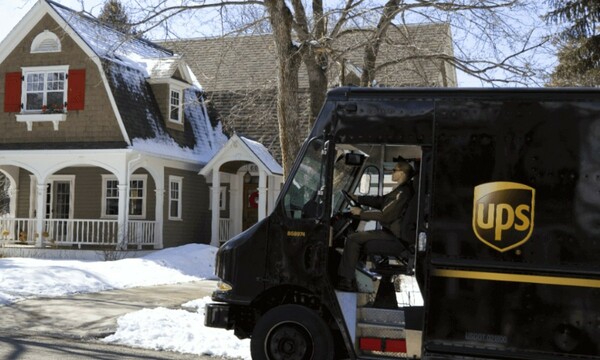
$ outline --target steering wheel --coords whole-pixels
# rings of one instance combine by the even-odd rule
[[[361,206],[360,205],[360,204],[351,197],[349,193],[345,190],[341,190],[342,193],[345,199],[347,200],[351,207]]]

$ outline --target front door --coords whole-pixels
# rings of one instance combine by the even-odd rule
[[[71,185],[69,181],[55,181],[47,185],[47,205],[46,203],[47,210],[46,217],[53,219],[69,219],[70,214]]]
[[[56,180],[51,182],[47,185],[46,200],[46,219],[50,220],[43,235],[50,241],[65,241],[68,235],[69,223],[68,221],[60,221],[71,217],[71,181],[67,180]]]
[[[243,216],[243,230],[247,229],[258,221],[258,189],[256,183],[244,183],[244,193]]]

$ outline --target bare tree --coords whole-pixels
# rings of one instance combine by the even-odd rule
[[[232,35],[268,29],[273,33],[278,64],[277,83],[278,92],[277,107],[284,173],[288,172],[301,144],[299,135],[303,120],[299,114],[298,78],[302,63],[305,67],[309,81],[310,119],[314,119],[324,102],[326,90],[331,82],[331,69],[337,64],[344,64],[349,51],[362,50],[363,56],[360,64],[352,64],[360,71],[360,86],[374,86],[379,74],[388,67],[401,63],[409,63],[425,59],[440,64],[448,64],[483,81],[500,84],[528,84],[535,74],[534,50],[545,42],[534,32],[543,23],[538,17],[535,2],[516,0],[342,0],[336,2],[319,0],[259,0],[235,1],[183,0],[174,5],[158,0],[136,0],[140,12],[132,14],[134,26],[145,26],[147,32],[161,27],[166,35],[173,35],[177,19],[183,16],[188,23],[194,19],[220,19],[218,26],[222,35]],[[419,49],[418,44],[410,41],[413,35],[407,30],[410,23],[442,22],[451,25],[454,48],[435,51]],[[406,39],[398,46],[398,56],[390,62],[377,62],[382,45],[395,46],[387,34],[391,31],[403,33]],[[343,46],[343,39],[353,34],[360,34],[353,43]]]

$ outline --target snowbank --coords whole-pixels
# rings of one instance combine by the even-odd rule
[[[163,308],[145,309],[124,315],[118,321],[118,329],[114,334],[102,340],[106,342],[157,350],[162,350],[201,355],[217,356],[231,358],[251,359],[250,352],[250,339],[240,340],[231,331],[204,327],[204,305],[211,300],[208,296],[182,305],[182,306],[191,310],[176,310]]]
[[[217,248],[202,244],[189,244],[183,246],[161,250],[141,258],[128,259],[106,262],[102,261],[46,260],[26,258],[0,258],[0,305],[4,305],[27,298],[38,297],[53,297],[71,294],[97,292],[106,290],[196,281],[204,279],[214,279],[214,260]]]

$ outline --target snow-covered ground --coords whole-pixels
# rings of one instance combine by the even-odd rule
[[[43,260],[28,258],[0,258],[0,306],[35,297],[53,297],[71,294],[97,292],[105,290],[186,282],[214,278],[214,259],[217,248],[195,243],[183,246],[161,250],[141,258],[112,261]],[[116,333],[108,337],[104,341],[139,347],[197,354],[213,355],[222,357],[250,359],[249,340],[238,340],[231,331],[204,327],[204,305],[210,298],[196,300],[181,305],[188,310],[177,310],[161,308],[145,309],[125,315],[119,319]]]

